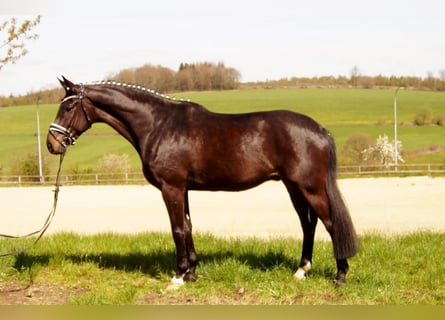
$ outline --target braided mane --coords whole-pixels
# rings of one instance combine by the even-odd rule
[[[86,83],[85,84],[85,85],[94,86],[111,86],[123,88],[127,88],[131,89],[136,90],[142,93],[147,93],[153,96],[171,101],[190,102],[191,102],[190,99],[184,99],[182,98],[178,99],[174,97],[160,93],[158,91],[151,89],[149,89],[139,85],[131,84],[120,82],[113,81],[107,80],[109,81],[97,81]]]

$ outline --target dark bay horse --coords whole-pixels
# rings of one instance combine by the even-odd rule
[[[334,141],[329,132],[309,117],[289,111],[275,111],[240,114],[224,114],[214,113],[193,102],[173,99],[150,90],[137,86],[111,82],[101,82],[86,85],[75,84],[62,77],[60,81],[66,93],[61,102],[55,121],[50,125],[47,141],[48,150],[54,154],[64,154],[69,146],[74,144],[79,136],[97,122],[107,123],[128,140],[137,151],[142,161],[144,174],[148,182],[160,190],[168,211],[177,255],[177,265],[176,276],[171,280],[179,285],[186,281],[193,281],[197,279],[195,272],[198,261],[193,242],[188,196],[188,190],[239,191],[254,187],[268,180],[281,180],[287,189],[294,207],[299,216],[304,234],[301,261],[294,278],[302,280],[311,268],[315,229],[319,218],[331,236],[337,267],[336,283],[344,284],[348,267],[347,260],[358,252],[358,240],[348,211],[342,199],[336,180],[336,157]]]

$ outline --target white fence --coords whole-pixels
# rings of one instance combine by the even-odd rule
[[[338,175],[347,177],[348,176],[361,176],[365,175],[386,176],[396,176],[419,175],[445,175],[445,164],[431,164],[427,163],[425,164],[400,164],[396,167],[392,166],[387,167],[382,165],[376,166],[376,165],[340,166],[338,168]]]
[[[99,173],[77,174],[61,174],[60,181],[61,185],[86,185],[131,184],[147,184],[142,172],[131,172],[129,173],[116,173],[112,174],[108,173]],[[51,185],[55,183],[56,177],[55,175],[41,177],[37,176],[12,175],[10,176],[0,176],[0,186],[5,185]]]
[[[338,176],[341,178],[367,176],[398,176],[421,175],[435,176],[436,175],[445,175],[445,163],[443,164],[403,164],[396,167],[374,166],[365,165],[359,166],[338,166]],[[142,172],[130,172],[128,173],[112,173],[65,174],[61,174],[61,185],[84,185],[137,184],[147,184]],[[42,177],[38,176],[10,175],[8,176],[0,176],[0,186],[44,185],[53,185],[56,178],[54,175]]]

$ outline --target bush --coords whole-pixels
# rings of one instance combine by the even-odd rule
[[[130,170],[129,158],[127,154],[123,154],[119,155],[115,154],[107,154],[98,160],[97,167],[97,172],[100,173],[103,179],[118,179],[122,178],[122,175],[126,173]]]
[[[432,116],[432,112],[430,108],[424,107],[417,112],[414,119],[414,124],[418,126],[423,126],[427,125],[431,123]]]
[[[345,165],[356,165],[361,164],[366,159],[362,151],[368,148],[373,144],[373,139],[365,134],[353,134],[347,139],[343,147],[340,152],[340,162]]]
[[[440,114],[438,115],[437,115],[433,118],[432,123],[439,126],[444,126],[445,124],[445,116],[444,114]]]
[[[11,166],[11,174],[19,176],[35,176],[30,180],[35,181],[39,181],[39,170],[38,155],[37,151],[31,151],[25,154],[18,155],[14,158],[13,163]],[[47,165],[47,158],[42,156],[42,171],[43,176],[49,175],[49,169]]]

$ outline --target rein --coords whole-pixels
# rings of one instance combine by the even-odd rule
[[[17,236],[4,234],[0,234],[0,238],[21,239],[30,237],[36,235],[38,235],[36,239],[32,245],[26,248],[2,254],[0,254],[0,258],[1,257],[16,255],[24,253],[31,249],[32,246],[35,246],[45,233],[49,227],[51,223],[56,212],[59,190],[60,192],[60,176],[62,164],[64,158],[64,154],[61,154],[57,174],[54,193],[53,206],[50,212],[43,225],[40,229],[22,236]]]

